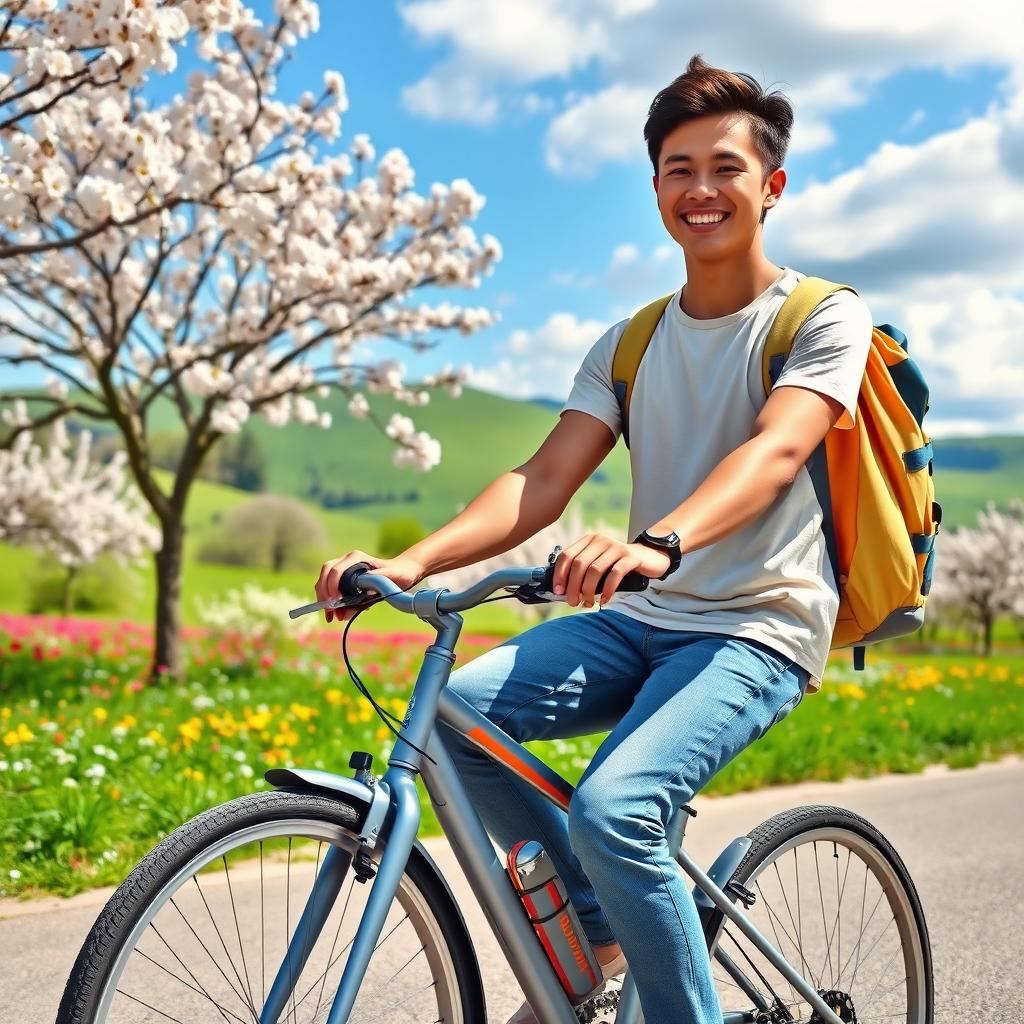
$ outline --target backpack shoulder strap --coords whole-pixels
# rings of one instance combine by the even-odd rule
[[[633,387],[640,363],[656,328],[675,293],[657,299],[641,309],[631,318],[618,342],[614,355],[612,369],[612,385],[621,412],[622,436],[627,448],[629,447],[629,409]]]
[[[850,286],[831,282],[820,278],[806,277],[800,280],[777,314],[767,337],[762,357],[762,375],[765,394],[769,394],[774,383],[778,378],[798,332],[813,310],[828,296],[840,290],[856,291]]]

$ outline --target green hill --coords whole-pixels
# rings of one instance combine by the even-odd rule
[[[444,523],[500,473],[522,463],[535,451],[557,420],[558,402],[518,401],[466,388],[459,398],[436,392],[427,406],[414,409],[376,395],[372,400],[374,414],[384,424],[393,412],[403,413],[442,443],[442,462],[427,474],[395,467],[392,462],[394,445],[373,422],[351,418],[340,394],[317,404],[333,416],[333,425],[325,431],[295,423],[277,429],[255,415],[247,425],[266,457],[267,489],[340,513],[330,521],[331,536],[345,545],[345,536],[375,537],[376,524],[387,517],[410,515],[430,530]],[[1003,506],[1013,497],[1024,496],[1024,436],[938,439],[935,443],[936,488],[947,528],[974,522],[976,514],[990,499]],[[625,447],[619,444],[575,499],[587,523],[601,519],[624,529],[628,509],[629,467]],[[225,507],[246,497],[227,487],[197,491],[191,500]],[[153,406],[149,427],[155,431],[177,430],[176,410],[167,402]]]

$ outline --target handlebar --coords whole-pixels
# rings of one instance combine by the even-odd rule
[[[442,613],[463,611],[475,606],[499,589],[509,589],[522,603],[538,603],[564,601],[564,596],[552,593],[555,562],[559,548],[555,548],[547,565],[531,567],[516,567],[497,570],[460,592],[441,590],[435,607]],[[305,605],[289,611],[291,619],[316,611],[367,604],[366,591],[373,591],[399,611],[415,613],[414,595],[406,593],[387,577],[371,572],[368,562],[359,562],[346,569],[339,582],[340,597]],[[617,592],[638,592],[647,588],[651,579],[633,570],[625,576],[617,588]],[[603,588],[607,573],[596,588],[598,594]]]

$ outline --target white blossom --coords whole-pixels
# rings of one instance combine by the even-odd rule
[[[102,554],[111,553],[123,561],[138,560],[159,545],[160,533],[148,518],[144,500],[125,474],[123,453],[103,466],[90,458],[91,434],[84,430],[74,445],[60,420],[51,427],[50,441],[45,448],[36,444],[30,432],[20,433],[10,450],[0,450],[0,538],[14,545],[38,547],[50,553],[61,566],[74,569],[92,562]]]

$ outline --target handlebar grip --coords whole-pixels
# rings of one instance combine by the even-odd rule
[[[647,589],[650,581],[649,577],[645,576],[634,570],[626,574],[616,588],[616,592],[639,592]],[[552,562],[547,568],[543,581],[539,588],[543,591],[553,592],[553,579],[555,566]],[[606,572],[602,577],[595,589],[598,594],[602,592],[608,573]]]
[[[370,564],[365,562],[359,562],[352,565],[344,571],[339,582],[339,589],[342,597],[355,598],[363,595],[364,592],[359,589],[355,584],[355,579],[363,573],[372,570]]]

